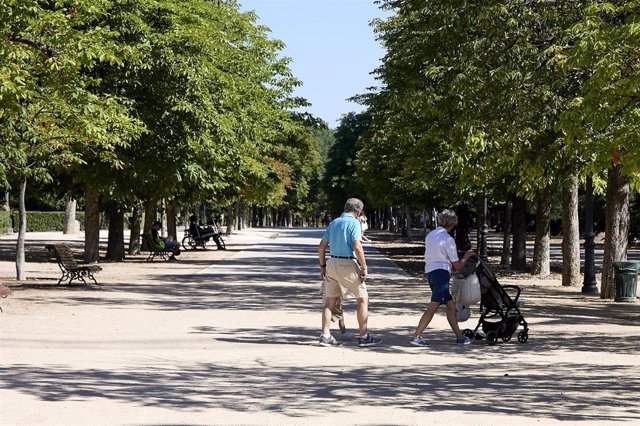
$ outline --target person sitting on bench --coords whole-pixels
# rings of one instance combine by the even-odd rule
[[[193,238],[200,238],[207,242],[211,237],[214,240],[219,250],[224,250],[225,248],[221,243],[219,239],[219,234],[214,228],[210,226],[205,228],[197,224],[198,220],[197,215],[191,215],[189,219],[190,221],[189,232]]]
[[[151,247],[157,250],[163,250],[168,251],[172,253],[168,260],[177,260],[176,256],[180,255],[180,250],[177,244],[171,237],[165,238],[159,236],[159,232],[162,228],[162,223],[159,221],[155,221],[152,226],[151,231],[151,239],[150,243]]]

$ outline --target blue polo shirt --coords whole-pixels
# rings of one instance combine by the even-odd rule
[[[355,240],[361,241],[361,226],[358,220],[352,214],[344,212],[341,216],[330,223],[323,236],[322,239],[329,242],[330,255],[337,256],[355,256],[353,244]]]

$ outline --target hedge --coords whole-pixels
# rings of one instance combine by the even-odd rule
[[[64,212],[55,212],[27,211],[27,232],[43,232],[62,231],[63,229]],[[10,214],[13,218],[15,227],[14,232],[18,232],[20,223],[19,222],[19,211],[13,211],[11,212],[0,212],[0,223],[2,223],[2,213]],[[84,230],[84,212],[76,212],[76,219],[80,222],[81,230]],[[108,224],[105,219],[104,215],[100,214],[100,229],[108,229]],[[11,222],[9,220],[6,226],[10,226]]]
[[[11,227],[11,213],[7,211],[0,211],[0,233],[3,233],[5,229]]]

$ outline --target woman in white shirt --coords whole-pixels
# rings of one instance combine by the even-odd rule
[[[361,234],[362,240],[367,242],[370,240],[366,237],[365,237],[364,233],[368,228],[368,220],[363,211],[361,215],[357,218],[361,226]]]
[[[456,343],[465,345],[471,343],[470,339],[462,335],[457,322],[455,310],[455,304],[449,290],[449,283],[452,265],[456,271],[460,270],[466,261],[475,254],[472,250],[466,252],[461,261],[458,257],[455,241],[448,233],[456,226],[458,220],[455,212],[445,209],[438,216],[438,226],[425,237],[425,277],[430,286],[432,293],[431,301],[421,318],[414,334],[410,340],[410,344],[418,346],[427,346],[426,342],[421,336],[441,304],[445,304],[447,317],[449,323],[456,336]]]

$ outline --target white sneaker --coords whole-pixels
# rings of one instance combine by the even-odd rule
[[[338,346],[342,345],[342,343],[337,341],[331,334],[328,338],[321,336],[319,341],[319,345],[326,347],[334,346]]]

